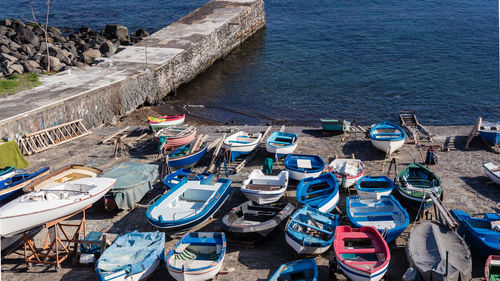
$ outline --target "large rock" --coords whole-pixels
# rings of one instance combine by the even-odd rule
[[[107,57],[110,57],[116,53],[117,48],[114,44],[109,41],[106,41],[100,46],[99,51]]]
[[[144,37],[149,36],[149,33],[143,28],[141,28],[139,29],[135,32],[135,35],[138,37]]]
[[[101,53],[96,49],[90,49],[82,53],[82,58],[83,62],[84,62],[88,64],[92,63],[95,60],[93,59],[99,58],[101,57]]]
[[[0,45],[0,53],[2,53],[2,54],[10,52],[10,50],[7,46],[3,45]]]
[[[40,38],[32,31],[24,28],[22,29],[20,29],[18,33],[18,36],[22,43],[34,45],[32,46],[39,46],[40,42]]]
[[[2,53],[0,56],[1,60],[5,62],[5,61],[16,62],[18,60],[17,57],[10,55],[6,53]]]
[[[16,51],[12,51],[8,54],[10,55],[17,58],[19,60],[27,60],[29,57],[20,53]]]
[[[125,26],[116,24],[110,24],[106,25],[104,32],[107,38],[117,38],[120,36],[127,36],[128,34],[128,30]]]
[[[10,29],[10,28],[6,26],[0,25],[0,35],[5,35]]]
[[[35,52],[35,51],[32,45],[30,44],[23,44],[20,49],[17,49],[21,51],[28,56],[32,56]]]
[[[4,19],[4,20],[0,22],[2,26],[3,25],[6,26],[10,26],[12,22],[12,20],[8,19]]]
[[[40,45],[38,50],[40,51],[38,52],[42,52],[45,53],[47,49],[47,45],[48,46],[50,50],[50,47],[54,47],[55,46],[51,43],[45,44],[47,43],[43,42]]]
[[[81,33],[87,33],[91,31],[91,28],[87,27],[83,27],[79,28],[78,32]]]
[[[13,29],[17,30],[25,27],[25,25],[21,20],[15,19],[17,20],[13,20],[10,25]]]
[[[49,32],[56,36],[61,36],[62,34],[61,30],[55,27],[51,26],[48,27],[48,32]]]
[[[12,70],[11,74],[12,73],[16,73],[21,74],[24,72],[24,67],[20,64],[13,64],[8,68]]]
[[[60,62],[60,60],[55,57],[51,56],[49,56],[50,64],[50,70],[53,71],[59,71],[65,66],[64,64]],[[41,60],[40,66],[41,65],[45,70],[47,67],[47,57],[45,56],[43,56]]]
[[[36,62],[31,60],[26,60],[28,61],[22,61],[21,64],[24,68],[24,71],[27,72],[31,72],[38,73],[42,71],[42,67]]]
[[[20,47],[21,49],[21,45],[20,45],[13,41],[9,42],[9,49],[13,51],[17,51]]]
[[[61,60],[64,56],[65,56],[63,52],[60,48],[53,46],[49,46],[49,55],[57,58]]]

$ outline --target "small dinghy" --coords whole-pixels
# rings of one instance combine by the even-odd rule
[[[174,169],[184,168],[188,168],[192,167],[198,163],[202,158],[205,154],[207,150],[207,142],[205,141],[201,143],[193,142],[182,146],[174,150],[168,154],[168,166]]]
[[[366,226],[356,229],[346,226],[337,226],[335,233],[335,238],[334,247],[337,263],[339,267],[348,278],[353,281],[377,281],[383,278],[387,270],[391,257],[388,245],[377,230],[371,226]]]
[[[314,258],[309,259],[299,260],[284,264],[281,265],[278,269],[271,277],[269,281],[318,281],[318,268]]]
[[[1,168],[0,171],[0,182],[4,181],[5,180],[10,178],[16,174],[15,168],[11,166],[7,166],[9,167]]]
[[[500,256],[491,255],[493,256],[489,256],[486,262],[485,267],[485,275],[486,281],[500,281]]]
[[[418,270],[423,281],[441,280],[448,281],[471,280],[472,266],[471,254],[467,245],[463,239],[455,232],[440,224],[428,221],[425,221],[415,226],[411,232],[408,239],[406,251],[409,265]]]
[[[325,163],[320,156],[312,155],[289,154],[284,160],[284,164],[286,168],[289,172],[289,177],[296,180],[300,181],[302,179],[310,177],[316,177],[320,175],[325,167]]]
[[[438,197],[442,195],[442,188],[441,181],[438,176],[433,173],[433,172],[422,165],[415,163],[411,163],[399,173],[395,182],[402,203],[411,208],[418,210],[421,206],[424,199],[425,201],[423,208],[426,209],[430,207],[433,203],[428,194],[432,192],[436,193]]]
[[[282,171],[277,175],[266,175],[260,170],[254,169],[243,183],[240,189],[247,199],[248,199],[259,204],[267,204],[275,202],[279,200],[282,196],[286,190],[288,185],[288,171]]]
[[[196,129],[194,126],[190,126],[184,125],[186,126],[173,126],[161,129],[157,131],[154,135],[158,140],[160,148],[161,146],[164,150],[168,150],[175,147],[181,146],[187,144],[191,142],[195,139],[196,133]]]
[[[171,230],[178,229],[184,229],[192,227],[201,223],[212,216],[223,204],[227,198],[230,191],[231,179],[219,178],[215,184],[203,184],[198,181],[190,181],[185,177],[181,182],[147,208],[146,215],[148,220],[152,225],[157,227]]]
[[[298,142],[298,135],[294,133],[280,132],[278,131],[271,134],[266,141],[266,150],[270,153],[275,154],[279,158],[283,157],[294,152],[297,146]]]
[[[226,149],[230,150],[231,157],[231,161],[233,161],[239,157],[248,154],[260,146],[262,137],[262,133],[252,134],[243,131],[239,131],[234,134],[227,137],[224,141],[224,145]]]
[[[102,170],[95,168],[87,167],[82,165],[72,164],[53,171],[47,175],[39,178],[27,185],[23,188],[24,192],[28,193],[29,192],[37,191],[45,187],[57,184],[75,180],[83,178],[94,178],[99,176],[102,174]]]
[[[111,246],[104,251],[96,263],[96,270],[99,280],[106,281],[140,281],[145,280],[152,276],[165,257],[164,251],[165,243],[165,234],[161,232],[139,232],[135,231],[118,237]]]
[[[224,228],[231,236],[238,240],[247,241],[259,241],[265,239],[277,227],[290,216],[294,209],[292,204],[280,201],[275,203],[264,205],[259,205],[251,201],[247,201],[242,204],[234,208],[223,217],[221,221]]]
[[[486,175],[495,183],[499,185],[500,185],[500,167],[492,163],[485,163],[487,164],[483,164],[483,167]]]
[[[180,114],[182,115],[169,115],[161,116],[156,118],[154,117],[148,116],[147,122],[150,126],[153,131],[154,132],[160,129],[165,128],[172,126],[176,126],[181,125],[184,123],[185,119],[185,114]]]
[[[321,118],[320,121],[321,121],[322,129],[323,131],[332,132],[346,132],[346,133],[350,131],[351,122],[347,121],[348,120],[335,119],[325,118]]]
[[[482,140],[491,146],[495,146],[499,144],[500,144],[500,122],[482,122],[480,127],[479,134]]]
[[[362,199],[358,196],[346,197],[346,211],[349,219],[355,227],[372,226],[376,228],[385,238],[386,242],[389,243],[400,235],[406,228],[409,224],[409,215],[405,209],[401,205],[392,195],[384,195],[377,199]]]
[[[378,199],[384,195],[389,195],[394,191],[395,185],[392,180],[385,176],[363,176],[356,184],[356,189],[357,193],[361,199]]]
[[[395,124],[388,122],[384,122],[377,124],[371,129],[369,134],[371,141],[372,145],[378,149],[389,155],[398,150],[404,145],[406,134],[402,128]]]
[[[339,184],[342,184],[342,181],[344,181],[343,186],[348,187],[355,185],[358,180],[362,178],[365,172],[365,165],[361,160],[357,159],[335,159],[329,164],[328,168],[329,172],[333,173],[337,177]]]
[[[6,179],[0,183],[0,202],[10,197],[18,196],[23,193],[22,191],[25,186],[38,179],[42,178],[48,174],[49,174],[49,167],[45,167],[40,169],[33,173],[23,173],[23,170],[16,170],[16,173],[11,177]]]
[[[339,200],[339,185],[335,176],[331,173],[326,173],[314,178],[313,177],[302,179],[299,183],[296,193],[296,197],[298,202],[303,205],[308,205],[317,209],[321,212],[326,213],[330,212],[337,204]]]
[[[336,215],[328,213],[323,213],[314,208],[306,205],[294,213],[289,220],[285,228],[285,238],[288,245],[298,254],[313,255],[324,253],[333,244],[335,227],[339,224],[339,217]]]
[[[42,189],[36,192],[32,192],[19,197],[0,208],[0,236],[4,237],[8,237],[51,221],[79,211],[88,206],[94,203],[105,195],[111,188],[117,180],[109,178],[84,178],[78,180],[55,185]]]
[[[198,173],[193,172],[191,169],[179,169],[165,177],[162,182],[168,189],[172,188],[179,183],[182,179],[186,178],[190,181],[198,181],[202,184],[209,184],[212,182],[214,175],[208,172]]]
[[[220,232],[189,232],[169,252],[166,258],[167,268],[170,275],[177,281],[197,281],[212,280],[222,268],[226,252],[226,239],[224,233]]]
[[[496,255],[500,255],[500,216],[495,213],[490,213],[484,214],[483,218],[477,218],[473,217],[461,210],[450,210],[451,214],[457,219],[460,224],[457,232],[463,237],[465,236],[466,241],[480,256]]]

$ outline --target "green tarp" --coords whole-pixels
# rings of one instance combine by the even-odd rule
[[[29,162],[24,158],[16,141],[10,141],[8,142],[0,141],[0,169],[9,166],[13,166],[17,169],[24,169],[29,166]]]

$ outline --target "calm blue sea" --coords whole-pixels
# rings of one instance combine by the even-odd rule
[[[366,124],[386,120],[397,120],[397,110],[407,109],[416,111],[422,123],[436,125],[463,125],[473,123],[479,115],[488,120],[500,120],[498,1],[484,0],[386,0],[358,1],[346,0],[286,1],[266,0],[267,27],[231,54],[191,82],[178,89],[176,99],[181,103],[204,106],[188,107],[195,114],[224,121],[235,121],[252,124],[266,122],[270,120],[317,124],[320,117],[356,118],[360,123]],[[97,1],[53,0],[50,24],[62,27],[76,28],[84,25],[101,30],[106,23],[122,23],[134,31],[141,27],[154,32],[207,2],[197,0],[175,1],[141,1],[123,0]],[[24,2],[0,0],[0,18],[30,16],[29,6]],[[45,1],[32,1],[38,11]]]

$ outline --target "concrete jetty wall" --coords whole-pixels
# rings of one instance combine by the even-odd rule
[[[95,127],[105,123],[112,123],[118,118],[129,114],[144,103],[155,103],[180,85],[189,81],[210,66],[217,60],[224,57],[245,40],[265,25],[265,15],[263,0],[239,0],[219,1],[213,0],[174,23],[151,35],[139,43],[126,49],[95,66],[78,69],[43,78],[43,85],[0,100],[0,137],[16,138],[28,133],[81,118],[87,127]]]

